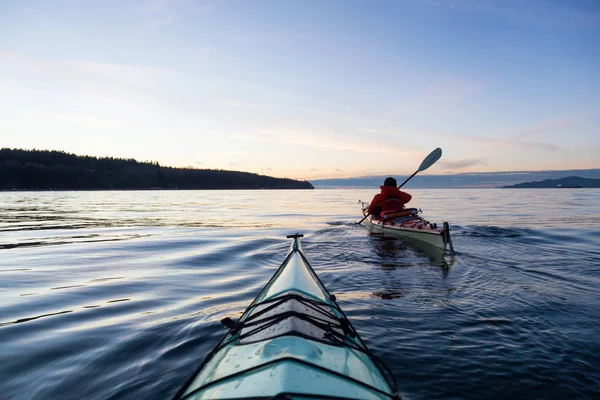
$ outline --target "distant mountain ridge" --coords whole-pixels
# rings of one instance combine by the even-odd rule
[[[600,188],[600,179],[592,179],[573,176],[566,177],[557,179],[548,179],[541,181],[525,182],[513,185],[508,186],[504,186],[504,188],[555,188],[559,185],[563,187],[573,187],[580,186],[584,188]]]
[[[203,169],[165,167],[156,162],[140,162],[133,159],[100,158],[89,156],[81,156],[60,151],[11,149],[3,147],[0,151],[0,190],[102,190],[159,189],[315,189],[308,181],[301,181],[284,178],[277,178],[245,172]]]
[[[576,176],[591,179],[600,179],[600,169],[587,169],[583,170],[560,170],[493,172],[451,174],[446,175],[420,174],[416,176],[405,186],[407,190],[411,188],[424,188],[428,189],[441,188],[501,188],[505,186],[518,184],[527,181],[540,181],[559,177]],[[345,178],[310,180],[316,188],[337,188],[341,187],[356,188],[377,188],[382,185],[386,176],[395,176],[399,183],[406,178],[408,174],[392,174],[386,175]]]

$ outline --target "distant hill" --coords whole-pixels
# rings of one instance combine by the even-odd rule
[[[0,152],[0,190],[58,190],[141,189],[315,189],[308,181],[300,181],[283,178],[278,178],[243,172],[220,170],[164,167],[157,162],[140,162],[133,159],[101,158],[71,154],[61,151],[29,150],[2,148]]]
[[[554,179],[558,176],[576,176],[594,179],[600,178],[600,169],[588,169],[584,170],[561,170],[527,171],[485,172],[448,174],[442,175],[423,173],[416,176],[405,186],[405,190],[418,189],[465,188],[500,188],[507,185],[512,185],[527,181],[540,181],[548,179]],[[394,176],[400,183],[406,178],[408,174],[391,174],[387,175],[326,179],[314,179],[310,182],[317,188],[337,188],[341,187],[352,188],[364,188],[377,189],[387,176]]]
[[[502,186],[505,188],[555,188],[559,185],[566,187],[581,186],[584,188],[600,188],[600,179],[593,179],[585,178],[574,176],[567,177],[558,179],[547,179],[542,181],[538,181],[526,182],[508,186]]]

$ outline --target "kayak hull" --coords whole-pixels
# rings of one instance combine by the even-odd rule
[[[380,223],[368,219],[365,221],[370,228],[376,231],[384,233],[386,235],[391,235],[417,242],[443,250],[445,250],[447,246],[447,242],[443,230],[439,229],[429,229],[425,230],[411,229],[404,228],[400,226],[394,226],[393,224],[387,225],[383,225]]]
[[[418,248],[427,251],[432,251],[444,253],[449,243],[449,239],[450,235],[449,230],[441,229],[425,220],[415,215],[385,221],[381,219],[375,219],[371,216],[365,218],[363,224],[367,226],[375,232],[381,233],[385,236],[397,237]],[[361,210],[364,216],[366,213],[366,204],[362,203]]]
[[[174,399],[223,399],[268,398],[285,395],[289,398],[397,399],[395,383],[391,384],[389,370],[370,353],[335,301],[335,297],[328,292],[304,256],[298,236],[294,235],[287,257],[271,279],[243,314],[213,351],[206,356],[201,365],[177,394]]]

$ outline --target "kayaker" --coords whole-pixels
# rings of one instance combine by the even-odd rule
[[[375,218],[380,218],[382,213],[387,212],[394,212],[402,210],[405,204],[411,200],[412,196],[406,192],[400,191],[397,187],[397,182],[393,177],[389,177],[384,180],[384,185],[380,187],[381,191],[379,194],[375,195],[368,208],[367,212]]]

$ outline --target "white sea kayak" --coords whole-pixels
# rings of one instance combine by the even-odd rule
[[[449,224],[445,221],[440,229],[435,223],[430,222],[419,216],[419,210],[412,208],[398,214],[387,219],[376,219],[370,215],[365,218],[363,224],[374,230],[387,235],[398,237],[407,241],[422,249],[425,247],[435,249],[444,253],[449,245],[452,254],[454,251],[451,240]],[[368,204],[359,200],[363,216],[366,216],[367,212]]]
[[[222,322],[230,330],[221,341],[204,359],[201,364],[174,397],[179,400],[225,399],[398,399],[395,380],[389,369],[371,353],[336,302],[335,297],[328,292],[304,256],[300,241],[301,234],[287,236],[293,239],[286,258],[265,287],[236,322],[226,317]]]

